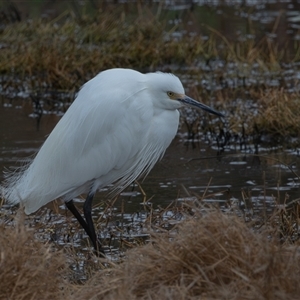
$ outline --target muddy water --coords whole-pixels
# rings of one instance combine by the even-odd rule
[[[193,146],[185,141],[186,135],[183,128],[168,149],[164,157],[155,167],[144,181],[140,182],[148,200],[152,203],[154,207],[160,206],[165,207],[174,200],[191,199],[195,196],[205,196],[206,201],[224,201],[233,200],[242,201],[245,195],[250,196],[254,204],[267,196],[270,201],[283,201],[289,194],[289,199],[299,198],[299,181],[296,174],[299,173],[300,161],[297,150],[284,150],[279,147],[270,149],[258,147],[258,156],[254,155],[254,147],[248,145],[247,149],[241,151],[238,145],[231,145],[221,152],[214,143],[205,141],[205,137]],[[32,115],[32,108],[29,101],[15,100],[10,103],[4,100],[0,107],[0,161],[1,179],[3,179],[2,170],[17,165],[16,161],[26,159],[36,152],[60,118],[55,114],[44,114],[38,130],[36,120]],[[131,186],[120,198],[126,201],[117,201],[116,207],[120,208],[121,202],[125,205],[125,213],[133,213],[140,210],[141,203],[144,198],[139,188],[135,188],[133,193]],[[106,193],[100,193],[96,198],[96,202],[104,197]]]

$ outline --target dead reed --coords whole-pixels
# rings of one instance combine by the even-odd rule
[[[187,70],[190,83],[188,94],[206,103],[210,98],[216,108],[226,110],[229,123],[221,129],[227,137],[236,135],[240,139],[245,139],[245,135],[249,136],[267,134],[282,142],[287,136],[299,137],[298,102],[298,95],[296,91],[290,92],[281,76],[282,66],[281,62],[286,61],[293,68],[292,62],[298,60],[299,52],[290,53],[288,48],[280,50],[274,41],[265,36],[259,40],[242,38],[230,39],[214,29],[206,25],[199,29],[199,34],[192,34],[185,28],[184,24],[170,25],[166,17],[138,3],[135,13],[117,9],[100,9],[96,16],[82,14],[80,18],[71,11],[66,11],[55,19],[38,19],[6,24],[0,32],[0,38],[2,43],[0,65],[1,83],[3,90],[12,89],[19,91],[29,91],[31,96],[39,99],[50,91],[55,91],[54,99],[46,100],[51,106],[66,107],[57,105],[57,101],[65,102],[70,100],[81,85],[102,70],[115,67],[133,68],[143,71],[162,70],[180,73],[180,69]],[[191,125],[191,135],[196,134],[199,129],[209,131],[214,130],[198,120]],[[261,82],[277,78],[282,83],[282,87],[270,86]],[[203,79],[218,87],[206,89],[198,83]],[[63,95],[60,100],[57,92],[67,92],[69,96]],[[222,67],[215,67],[213,61],[222,62]],[[255,32],[253,27],[252,36],[260,36],[259,32]],[[202,39],[201,31],[210,33]],[[297,82],[292,82],[290,86],[296,86]],[[238,81],[236,85],[231,84]]]
[[[298,283],[300,272],[300,254],[296,228],[299,221],[299,207],[297,199],[289,204],[278,206],[272,215],[258,216],[243,218],[235,205],[223,211],[210,205],[197,201],[192,204],[187,202],[177,207],[169,207],[167,211],[181,214],[181,222],[176,226],[170,219],[170,224],[162,217],[166,213],[161,213],[161,221],[147,218],[146,223],[151,222],[151,235],[147,244],[133,242],[121,261],[114,263],[109,259],[94,259],[90,250],[79,254],[78,249],[67,247],[65,253],[55,251],[55,244],[50,248],[42,244],[31,232],[21,226],[14,228],[0,227],[0,298],[7,299],[155,299],[239,299],[297,299],[300,291]],[[72,266],[66,270],[66,265],[72,264],[81,257],[88,266],[80,269],[87,273],[78,275]],[[83,264],[78,260],[78,265]],[[83,278],[89,278],[86,282]]]
[[[282,89],[267,89],[263,92],[262,90],[257,92],[251,90],[251,96],[257,99],[257,103],[260,107],[258,115],[253,120],[253,127],[257,125],[257,130],[263,132],[283,137],[300,137],[300,127],[299,129],[300,120],[299,113],[300,109],[299,94],[297,93],[289,93]]]
[[[197,299],[201,298],[206,299],[294,299],[298,297],[300,290],[298,283],[300,272],[300,257],[298,247],[294,245],[286,244],[281,245],[274,236],[270,238],[265,232],[256,233],[239,218],[230,214],[224,214],[214,209],[195,211],[194,217],[190,217],[171,232],[164,234],[154,234],[150,244],[128,251],[126,259],[122,264],[116,265],[103,272],[97,273],[83,286],[75,293],[77,298],[88,299]]]
[[[68,90],[78,87],[84,82],[102,70],[114,67],[121,67],[134,68],[142,70],[152,70],[174,65],[192,68],[199,74],[205,72],[198,67],[199,62],[208,62],[215,59],[219,59],[229,63],[238,62],[237,68],[245,72],[245,63],[251,65],[257,63],[262,71],[271,70],[280,70],[279,60],[282,59],[284,51],[280,52],[274,44],[268,38],[263,38],[258,42],[254,40],[230,40],[214,29],[204,25],[201,31],[210,32],[208,38],[203,39],[200,34],[195,36],[190,34],[183,25],[171,25],[159,14],[152,11],[146,5],[139,8],[135,14],[122,11],[116,7],[111,10],[101,10],[94,16],[83,15],[79,20],[71,11],[67,11],[53,20],[44,19],[30,20],[16,23],[6,24],[0,34],[2,46],[1,51],[0,74],[13,74],[28,83],[31,89],[46,87]],[[299,54],[295,53],[291,60],[296,60]]]
[[[68,292],[67,288],[64,284],[65,280],[64,275],[66,275],[66,266],[65,259],[62,253],[54,250],[49,247],[44,245],[34,237],[33,232],[21,225],[14,228],[6,228],[1,224],[0,229],[0,299],[7,299],[25,300],[30,299],[61,299],[65,298]]]

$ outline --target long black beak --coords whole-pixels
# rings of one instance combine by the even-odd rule
[[[182,97],[184,98],[176,99],[179,101],[189,106],[193,106],[199,108],[212,114],[214,114],[220,117],[225,117],[224,114],[221,113],[215,110],[210,107],[203,104],[187,96]]]

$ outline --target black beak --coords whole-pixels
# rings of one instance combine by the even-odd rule
[[[224,114],[221,113],[211,108],[210,107],[203,104],[187,96],[184,96],[184,98],[176,99],[179,101],[189,106],[193,106],[199,108],[212,114],[216,115],[220,117],[225,117]]]

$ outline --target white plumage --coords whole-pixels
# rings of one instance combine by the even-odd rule
[[[179,121],[179,113],[177,109],[186,104],[196,106],[220,116],[221,114],[198,102],[184,95],[184,89],[179,79],[172,74],[158,73],[143,74],[129,69],[112,69],[100,73],[82,87],[73,103],[46,140],[34,159],[24,170],[7,178],[2,190],[4,198],[11,203],[22,203],[27,214],[33,213],[41,207],[54,199],[61,198],[66,202],[83,193],[95,194],[96,190],[115,182],[115,191],[119,192],[142,174],[147,174],[155,164],[162,156],[176,134]]]

